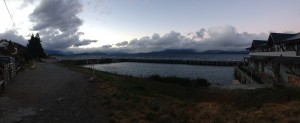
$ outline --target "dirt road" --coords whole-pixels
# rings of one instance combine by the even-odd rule
[[[96,104],[93,98],[95,97],[93,94],[95,90],[93,84],[88,82],[88,77],[80,73],[72,71],[59,65],[52,63],[38,63],[36,69],[32,70],[27,69],[19,73],[16,78],[15,78],[8,83],[7,92],[0,96],[0,123],[21,122],[31,123],[36,122],[55,122],[59,123],[64,122],[70,123],[77,122],[107,122],[107,118],[104,111],[100,111],[95,109]]]

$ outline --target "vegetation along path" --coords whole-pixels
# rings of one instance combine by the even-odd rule
[[[8,83],[7,92],[0,96],[0,123],[19,122],[91,122],[106,122],[107,119],[105,113],[94,108],[96,105],[95,100],[93,94],[95,90],[94,86],[88,82],[88,77],[80,73],[72,71],[59,65],[53,64],[55,63],[46,62],[44,63],[38,63],[36,69],[31,70],[27,69],[19,73],[17,77],[13,79]]]

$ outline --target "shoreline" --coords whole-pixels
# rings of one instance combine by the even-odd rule
[[[98,64],[94,64],[95,71],[96,70],[105,71],[114,74],[124,75],[137,77],[142,78],[146,78],[153,75],[158,75],[164,77],[174,77],[187,78],[192,79],[203,78],[207,80],[212,84],[224,84],[231,83],[234,79],[234,67],[228,66],[211,66],[195,65],[197,66],[192,65],[172,64],[166,64],[168,65],[163,64],[151,63],[140,63],[122,62],[124,63],[120,63]],[[91,65],[83,65],[83,67],[90,68],[94,67]]]
[[[233,81],[235,80],[232,80],[232,82],[211,82],[207,81],[212,85],[209,86],[214,87],[216,87],[222,89],[252,89],[265,88],[269,88],[273,87],[273,84],[244,84],[238,83],[240,84],[234,84]],[[125,74],[120,74],[116,72],[112,73],[114,72],[103,71],[95,69],[95,71],[103,72],[114,75],[120,76],[131,77],[143,79],[147,79],[149,77],[154,75],[146,76],[137,76]],[[189,79],[193,80],[194,79],[198,79],[196,78],[189,78],[174,76],[160,76],[162,77],[173,77]],[[92,70],[92,68],[90,67],[85,67],[81,65],[79,65],[80,67],[87,68]],[[159,76],[161,75],[157,75]]]
[[[129,77],[111,74],[99,71],[94,71],[97,78],[93,83],[97,85],[99,94],[106,99],[101,103],[111,109],[110,120],[112,122],[176,122],[180,121],[185,122],[252,122],[256,121],[263,122],[285,122],[300,121],[300,113],[287,114],[286,112],[295,112],[300,111],[300,91],[298,88],[282,87],[278,87],[251,89],[227,89],[212,87],[185,87],[178,85],[157,82],[141,78]],[[63,65],[70,69],[83,72],[87,75],[91,75],[92,70],[90,69],[72,65]]]

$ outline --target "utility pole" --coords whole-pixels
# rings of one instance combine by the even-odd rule
[[[253,83],[252,80],[252,76],[253,72],[252,74],[252,68],[250,69],[251,71],[251,85]]]
[[[88,80],[91,82],[92,82],[96,79],[95,76],[94,62],[95,61],[91,61],[92,63],[91,62],[92,73],[92,77]]]

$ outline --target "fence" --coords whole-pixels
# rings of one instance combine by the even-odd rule
[[[16,76],[16,72],[15,65],[11,63],[5,63],[1,62],[3,63],[0,62],[0,86],[3,90],[4,89],[8,81],[12,78]]]

